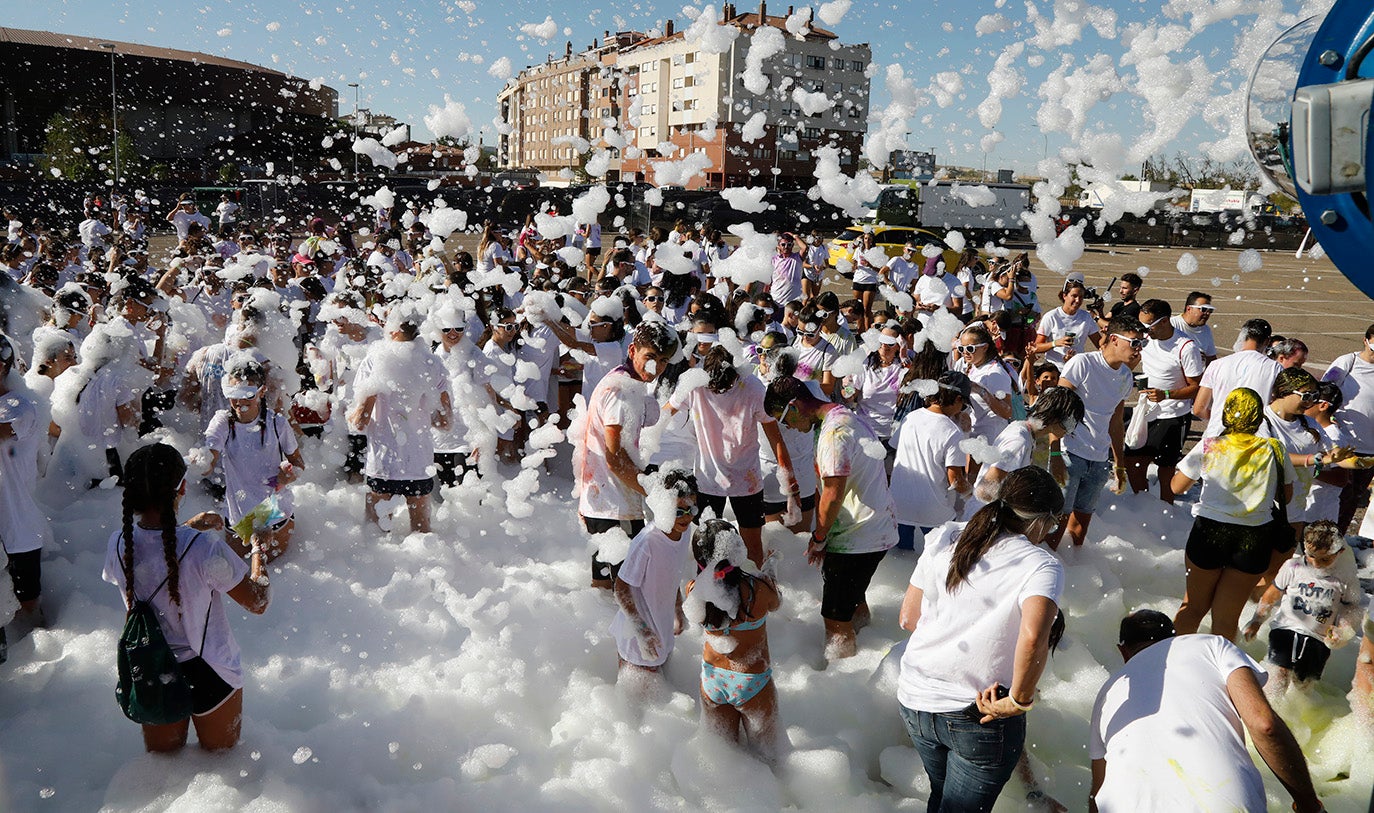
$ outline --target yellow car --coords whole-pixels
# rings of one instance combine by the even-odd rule
[[[879,225],[869,226],[856,225],[847,228],[829,244],[829,254],[828,261],[831,267],[839,267],[842,260],[847,266],[851,261],[851,246],[867,229],[871,229],[875,238],[875,247],[881,247],[889,258],[900,256],[907,241],[912,239],[922,249],[929,244],[938,245],[942,250],[946,268],[951,271],[957,267],[961,253],[953,249],[936,233],[925,229],[906,226],[887,226]]]

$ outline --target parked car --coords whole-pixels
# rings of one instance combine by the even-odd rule
[[[948,269],[955,269],[960,258],[960,252],[950,247],[940,235],[930,230],[908,226],[854,225],[847,228],[829,244],[829,264],[833,267],[839,267],[840,260],[849,263],[852,244],[866,231],[871,230],[875,236],[875,246],[883,249],[888,258],[900,256],[907,241],[912,240],[922,249],[927,245],[934,244],[941,248],[943,261]]]

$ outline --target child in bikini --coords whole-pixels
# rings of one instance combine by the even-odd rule
[[[777,726],[777,693],[772,678],[765,622],[767,614],[781,604],[771,557],[765,561],[763,573],[746,571],[751,565],[742,539],[731,523],[716,519],[705,520],[693,537],[692,548],[699,570],[697,579],[687,585],[685,609],[689,618],[703,625],[706,632],[701,683],[703,725],[730,741],[740,742],[742,734],[766,763],[775,764],[778,757]]]

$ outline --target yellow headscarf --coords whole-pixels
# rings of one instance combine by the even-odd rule
[[[1263,420],[1263,402],[1253,389],[1237,388],[1227,396],[1222,413],[1223,435],[1204,441],[1204,477],[1226,488],[1251,512],[1268,511],[1270,498],[1274,491],[1270,484],[1278,480],[1278,455],[1283,453],[1283,447],[1274,439],[1257,437],[1253,434]]]

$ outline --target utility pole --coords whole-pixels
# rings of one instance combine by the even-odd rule
[[[110,55],[111,83],[112,111],[112,119],[111,123],[113,150],[112,190],[116,189],[119,181],[119,151],[117,129],[117,91],[115,67],[115,43],[103,42],[98,46],[108,51]]]
[[[358,138],[359,90],[359,83],[348,83],[349,87],[353,88],[354,92],[355,100],[353,116],[353,134],[355,145]],[[353,179],[356,181],[358,173],[358,154],[355,148],[353,150],[354,157],[353,164]]]

